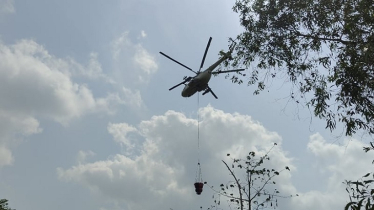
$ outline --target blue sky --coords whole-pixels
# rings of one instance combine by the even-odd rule
[[[66,204],[75,209],[115,210],[120,209],[172,209],[176,210],[206,208],[213,204],[212,196],[214,192],[205,187],[201,196],[195,195],[193,187],[197,161],[197,115],[200,120],[200,151],[204,181],[216,185],[227,182],[231,179],[221,160],[231,161],[225,156],[244,157],[251,150],[263,155],[275,142],[279,145],[269,154],[273,157],[268,167],[282,168],[287,165],[292,169],[278,177],[278,189],[285,194],[299,194],[300,197],[281,200],[279,209],[342,209],[348,198],[342,183],[345,179],[356,179],[367,173],[374,155],[364,153],[361,148],[371,140],[364,134],[350,139],[341,135],[341,129],[332,134],[325,128],[325,121],[314,118],[308,108],[288,102],[291,87],[286,78],[276,80],[261,95],[252,95],[254,87],[234,84],[223,75],[211,78],[210,85],[218,96],[218,101],[210,95],[200,96],[198,105],[196,95],[190,98],[181,97],[181,87],[168,91],[170,87],[182,81],[183,76],[193,76],[189,71],[160,55],[160,50],[193,69],[198,69],[209,37],[213,38],[205,63],[205,68],[217,60],[219,50],[228,50],[228,38],[237,35],[241,30],[237,16],[231,9],[233,2],[220,0],[188,1],[175,1],[161,0],[156,2],[125,0],[102,1],[98,0],[66,1],[51,1],[0,0],[0,198],[9,199],[11,207],[17,209],[66,209]]]

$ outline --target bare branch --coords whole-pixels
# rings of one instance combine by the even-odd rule
[[[297,36],[301,36],[302,37],[314,39],[328,41],[334,41],[339,42],[346,45],[351,44],[357,44],[357,42],[342,40],[340,37],[339,39],[335,38],[331,38],[315,36],[307,34],[303,34],[298,31],[295,31],[295,33]]]
[[[226,163],[226,162],[222,160],[222,161],[226,166],[228,170],[229,170],[231,174],[234,178],[238,186],[240,199],[240,204],[241,210],[243,210],[243,201],[241,189],[241,186],[238,180],[233,172],[230,168]]]

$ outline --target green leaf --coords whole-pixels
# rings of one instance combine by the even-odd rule
[[[353,181],[355,182],[349,182],[352,184],[359,185],[364,187],[364,184],[363,183],[358,181]]]
[[[349,210],[349,208],[353,208],[351,207],[357,204],[357,202],[350,202],[348,203],[347,203],[344,209],[345,210]]]
[[[370,198],[371,197],[367,198],[367,202],[365,206],[365,209],[367,210],[371,209],[370,206],[371,208]]]
[[[362,199],[358,202],[357,207],[358,210],[361,209],[362,205],[363,202],[365,198]]]
[[[363,180],[364,184],[368,184],[374,182],[374,180],[364,180],[364,182]]]

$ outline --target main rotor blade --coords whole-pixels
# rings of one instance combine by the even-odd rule
[[[179,86],[185,83],[186,82],[182,82],[170,88],[169,91],[170,91]]]
[[[209,86],[208,86],[206,90],[207,91],[203,91],[205,92],[201,95],[204,95],[209,92],[211,92],[212,96],[213,95],[217,100],[218,98],[215,94],[211,89]]]
[[[201,64],[199,71],[200,73],[200,71],[203,67],[203,63],[204,64],[207,53],[212,39],[212,37],[210,37],[205,51]]]
[[[175,62],[182,66],[195,73],[196,74],[198,73],[192,70],[192,69],[177,61],[165,54],[161,52],[159,53],[166,57]]]
[[[213,91],[209,88],[209,90],[213,96],[217,99],[218,99],[218,98]]]
[[[190,81],[192,77],[189,77],[182,82],[170,88],[169,91],[170,91],[175,88],[181,85],[186,83],[186,82]]]
[[[218,74],[223,73],[236,72],[243,71],[246,69],[238,69],[234,70],[220,71],[212,72],[212,74]]]

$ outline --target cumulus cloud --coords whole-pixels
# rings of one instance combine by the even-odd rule
[[[143,83],[147,83],[151,75],[155,73],[158,69],[158,65],[154,56],[140,43],[133,43],[128,35],[130,35],[128,31],[126,31],[112,41],[112,53],[113,59],[115,63],[119,73],[123,79],[128,79],[129,82]],[[145,37],[147,36],[145,32],[141,30],[141,37]]]
[[[141,68],[145,73],[149,75],[156,72],[156,71],[158,67],[155,61],[155,58],[147,52],[147,50],[141,45],[139,44],[135,46],[136,52],[135,50],[134,60],[135,64]]]
[[[118,92],[110,93],[104,98],[98,98],[97,100],[97,104],[98,110],[106,111],[107,113],[111,114],[115,114],[118,108],[118,105],[124,105],[128,107],[133,110],[144,110],[146,107],[143,101],[139,90],[132,90],[128,88],[124,87],[122,87],[122,89]]]
[[[0,145],[3,149],[0,152],[0,156],[5,156],[8,158],[2,158],[3,164],[10,164],[12,159],[9,149],[10,139],[14,139],[27,136],[41,132],[42,130],[39,124],[38,118],[50,119],[64,125],[68,125],[70,121],[88,114],[100,112],[111,114],[115,113],[116,107],[120,105],[137,106],[142,104],[140,94],[126,89],[121,93],[110,93],[106,96],[101,98],[95,97],[93,93],[86,84],[80,84],[74,81],[73,75],[78,74],[94,79],[97,78],[109,78],[104,75],[100,64],[97,59],[97,54],[91,52],[89,62],[87,66],[82,65],[76,62],[72,59],[63,59],[57,58],[49,53],[43,46],[31,40],[21,40],[15,44],[8,46],[0,42],[0,123],[2,126],[0,128]]]
[[[125,147],[125,150],[130,153],[131,153],[135,146],[134,140],[132,138],[131,140],[130,134],[132,133],[136,133],[137,131],[138,130],[134,127],[126,123],[121,123],[115,124],[109,123],[108,128],[107,128],[109,133],[112,135],[115,141],[121,144],[121,146]]]
[[[144,102],[143,101],[139,90],[134,90],[134,91],[125,87],[123,87],[122,90],[123,97],[126,104],[133,108],[144,108],[145,106]]]
[[[206,208],[213,204],[211,197],[214,192],[205,186],[202,195],[197,198],[194,194],[193,183],[196,177],[198,153],[201,161],[203,180],[212,186],[227,182],[232,179],[221,160],[231,163],[232,158],[244,158],[251,150],[260,155],[265,154],[275,143],[279,144],[270,151],[270,162],[266,163],[264,167],[282,170],[286,166],[291,167],[291,172],[285,171],[275,179],[277,184],[271,187],[276,188],[284,195],[300,195],[284,199],[277,199],[281,209],[319,209],[323,210],[342,209],[348,200],[348,196],[342,183],[346,179],[358,179],[369,171],[373,155],[362,151],[363,143],[354,139],[348,140],[344,146],[327,143],[319,133],[310,136],[307,148],[310,153],[315,156],[315,163],[296,167],[292,160],[282,148],[282,139],[277,133],[269,131],[258,122],[246,115],[226,113],[209,106],[199,110],[200,120],[199,151],[197,139],[197,121],[178,112],[168,110],[166,113],[141,122],[136,126],[127,123],[109,124],[108,131],[115,141],[127,148],[124,154],[116,154],[106,160],[77,165],[67,169],[57,168],[57,174],[61,180],[80,183],[99,195],[115,203],[128,209],[189,209],[202,207]],[[321,191],[313,189],[306,191],[297,189],[292,182],[292,171],[307,170],[313,173],[321,173],[326,178],[319,183],[327,183],[326,188]],[[225,198],[221,197],[222,208],[225,208]],[[227,153],[231,153],[230,157],[226,157]]]
[[[11,151],[7,148],[3,146],[0,146],[0,167],[7,165],[11,165],[13,162],[13,157]]]
[[[147,37],[147,35],[144,30],[142,30],[140,36],[143,38]]]
[[[100,62],[98,60],[98,54],[93,52],[92,51],[89,55],[89,60],[87,65],[83,65],[79,63],[77,63],[74,59],[70,58],[66,60],[70,63],[68,63],[67,68],[69,68],[68,73],[75,77],[85,77],[92,80],[97,80],[99,79],[106,82],[111,84],[115,84],[115,81],[103,72],[102,66]],[[63,61],[59,63],[64,63],[64,61]],[[66,69],[64,68],[59,68],[62,69]]]
[[[186,117],[183,113],[168,110],[164,115],[154,116],[149,120],[142,121],[139,125],[133,126],[126,123],[108,124],[108,132],[112,135],[114,140],[127,147],[125,154],[117,154],[107,160],[99,161],[82,165],[77,165],[67,169],[58,168],[57,173],[61,180],[76,182],[80,183],[93,191],[125,206],[129,209],[184,209],[197,208],[201,206],[193,206],[193,201],[197,199],[194,194],[193,184],[196,174],[198,154],[197,146],[197,120]],[[249,116],[226,113],[209,106],[200,110],[201,121],[200,126],[200,149],[203,179],[213,184],[221,183],[230,180],[228,173],[221,161],[228,152],[233,156],[244,157],[250,151],[255,151],[263,155],[275,142],[281,145],[281,138],[277,133],[268,131],[259,123],[255,121]],[[274,149],[271,154],[274,159],[271,166],[275,168],[286,165],[293,167],[291,159],[286,156],[284,151],[280,147]],[[209,206],[212,202],[211,197],[212,191],[205,189],[202,196],[205,201],[197,205]],[[289,177],[286,175],[280,179],[284,180],[283,185],[289,184]],[[126,153],[133,151],[131,155]]]
[[[38,120],[32,117],[19,114],[15,113],[7,112],[0,110],[0,135],[4,136],[6,134],[12,134],[12,135],[17,133],[26,136],[38,133],[39,133],[43,130],[40,127]]]
[[[13,13],[15,13],[15,9],[14,4],[15,0],[0,0],[0,15],[8,14]]]
[[[132,44],[129,38],[128,39],[129,32],[127,31],[125,32],[124,32],[118,37],[112,41],[112,51],[113,59],[117,60],[118,59],[121,52],[122,52],[123,48],[127,48],[132,46]]]
[[[20,140],[25,137],[42,132],[42,129],[39,124],[38,120],[32,117],[23,114],[8,112],[0,109],[0,167],[7,165],[11,165],[14,161],[14,159],[11,151],[9,148],[9,146],[17,145]]]
[[[91,157],[95,155],[95,153],[91,151],[82,151],[82,150],[78,152],[77,158],[77,162],[78,164],[82,164],[86,163],[87,158]]]
[[[323,192],[313,190],[308,192],[300,193],[299,198],[293,198],[290,202],[290,207],[298,207],[298,209],[319,209],[323,210],[338,209],[343,209],[345,205],[349,200],[347,192],[345,190],[346,186],[342,183],[346,180],[357,180],[371,170],[372,166],[371,162],[374,158],[374,153],[365,153],[362,148],[366,145],[362,142],[354,139],[346,139],[343,145],[338,145],[329,143],[318,133],[310,136],[310,139],[307,148],[315,157],[315,164],[310,166],[309,165],[309,170],[322,174],[327,178],[327,183],[326,188]],[[321,180],[322,183],[325,180]]]
[[[14,112],[27,114],[33,116],[37,115],[50,118],[63,124],[67,124],[71,119],[79,117],[85,114],[94,112],[98,110],[106,110],[101,106],[108,105],[102,100],[109,100],[109,98],[95,98],[92,92],[87,85],[75,83],[71,78],[70,69],[76,67],[68,61],[56,58],[48,53],[42,46],[31,40],[23,40],[12,46],[6,46],[0,43],[0,95],[2,99],[0,102],[0,109]],[[93,70],[94,73],[86,73],[93,76],[102,70]],[[96,61],[92,61],[93,65],[98,65]],[[95,55],[92,55],[93,59],[95,59]]]

